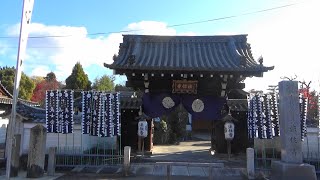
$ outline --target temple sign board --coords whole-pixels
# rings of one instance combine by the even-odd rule
[[[198,81],[194,80],[193,81],[181,80],[173,80],[172,91],[174,93],[182,93],[193,94],[197,94],[197,87]]]

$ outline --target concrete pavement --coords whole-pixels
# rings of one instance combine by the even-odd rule
[[[47,174],[44,174],[44,176],[39,178],[33,178],[31,179],[44,180],[53,180],[63,176],[65,174],[63,173],[55,173],[55,175],[53,176],[47,176]],[[27,172],[25,171],[21,171],[19,172],[17,177],[15,177],[9,178],[12,180],[23,180],[27,179],[26,176],[27,176]],[[0,178],[2,180],[2,179],[6,179],[6,175],[1,175]]]
[[[59,180],[64,179],[124,179],[169,179],[207,179],[211,177],[211,179],[243,179],[243,173],[244,169],[240,168],[226,168],[220,163],[172,163],[166,162],[168,163],[156,163],[134,164],[131,165],[129,175],[125,177],[123,175],[122,167],[115,168],[114,166],[99,168],[90,167],[82,168],[78,168],[74,171],[58,178]]]

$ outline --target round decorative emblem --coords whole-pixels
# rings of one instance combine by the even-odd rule
[[[204,109],[204,105],[203,101],[199,99],[195,99],[192,104],[192,110],[195,112],[202,112]]]
[[[53,97],[54,95],[53,91],[52,93],[51,91],[50,96]]]
[[[91,94],[87,94],[87,98],[91,98]]]
[[[168,109],[173,107],[175,104],[175,103],[172,99],[171,97],[165,97],[164,99],[163,97],[162,104],[163,106]]]

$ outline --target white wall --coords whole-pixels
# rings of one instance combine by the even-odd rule
[[[304,155],[305,159],[308,155],[309,152],[309,158],[319,158],[320,156],[320,144],[319,129],[317,128],[313,128],[309,127],[308,129],[307,127],[307,137],[304,138],[304,141],[302,141],[302,151]],[[277,137],[273,139],[254,139],[254,148],[257,150],[262,151],[262,149],[269,148],[274,148],[279,152],[281,152],[281,148],[280,139],[281,138]]]
[[[51,147],[58,147],[58,151],[78,153],[81,153],[93,147],[99,147],[107,149],[116,149],[116,142],[117,138],[115,137],[102,137],[90,136],[86,134],[81,134],[81,126],[79,125],[75,125],[74,128],[74,133],[66,134],[51,133],[47,133],[47,139],[46,144],[47,150]],[[26,154],[28,153],[30,134],[30,129],[38,124],[34,123],[24,123],[23,135],[22,142],[21,154]],[[42,124],[40,124],[44,126],[46,125]]]
[[[317,155],[320,155],[320,139],[318,135],[319,131],[319,129],[317,128],[307,128],[307,137],[305,137],[303,142],[302,143],[302,148],[305,159],[308,155],[309,152],[309,158],[319,158],[320,156]]]

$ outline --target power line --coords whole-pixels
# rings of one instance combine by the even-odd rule
[[[170,25],[166,26],[169,27],[174,27],[185,26],[189,25],[205,23],[222,20],[235,18],[243,16],[261,13],[289,7],[292,6],[297,5],[297,3],[293,3],[291,4],[269,8],[246,13],[242,13],[237,15],[226,16],[217,18],[210,19],[185,23]],[[128,33],[142,31],[145,29],[137,29],[135,30],[128,30],[118,31],[102,32],[92,33],[86,34],[89,36],[103,35],[115,33]],[[44,35],[42,36],[30,36],[28,37],[32,39],[51,38],[62,38],[71,37],[75,35]],[[0,39],[9,39],[18,38],[18,36],[0,36]],[[64,48],[62,47],[46,47],[48,48]],[[31,48],[41,48],[39,47],[28,47]],[[10,47],[8,48],[12,48],[14,47]],[[44,48],[46,48],[45,47],[41,47]]]
[[[254,14],[270,11],[279,9],[284,8],[295,5],[297,4],[292,3],[294,4],[289,4],[281,6],[279,6],[271,8],[260,10],[246,13],[242,13],[242,14],[228,16],[217,18],[200,21],[198,21],[187,23],[185,23],[173,25],[167,26],[170,27],[175,27],[189,25],[204,23],[209,22],[221,20],[229,19],[238,17],[243,16]]]

